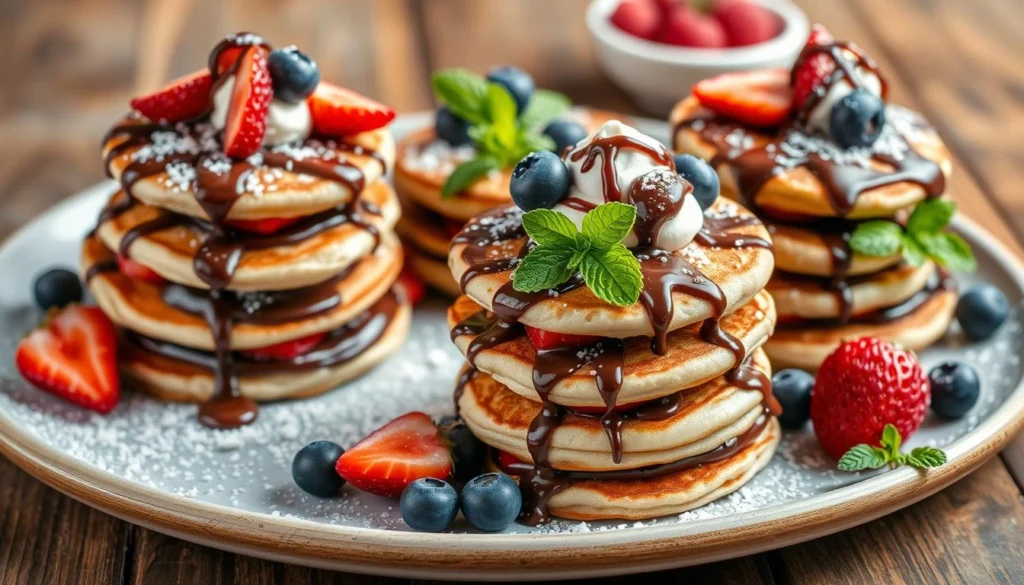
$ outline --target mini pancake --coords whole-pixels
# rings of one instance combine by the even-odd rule
[[[900,303],[922,290],[936,273],[936,267],[933,262],[927,261],[917,267],[903,263],[876,273],[852,278],[847,280],[852,298],[852,315],[862,314]],[[841,317],[842,309],[841,295],[831,288],[827,280],[815,277],[803,277],[780,271],[776,271],[766,288],[774,298],[780,318],[824,319]]]
[[[455,196],[442,198],[441,190],[448,177],[457,165],[473,157],[475,153],[472,145],[453,147],[437,139],[432,126],[410,134],[399,143],[394,176],[395,189],[404,197],[447,218],[466,221],[490,209],[510,203],[509,184],[513,167],[493,172],[475,182],[467,189]],[[611,113],[576,107],[564,118],[577,120],[590,133],[616,116]]]
[[[257,249],[259,234],[253,234],[254,248],[244,252],[227,289],[237,291],[272,290],[295,288],[317,283],[332,277],[372,251],[377,239],[365,228],[350,220],[291,244],[262,249]],[[143,235],[131,244],[129,254],[132,259],[150,268],[168,280],[196,288],[210,288],[195,272],[194,257],[204,239],[204,231],[193,223],[185,221],[171,227]],[[148,205],[136,204],[123,213],[101,224],[96,233],[110,249],[117,250],[122,238],[133,227],[169,214],[162,209]],[[380,215],[363,211],[359,216],[383,234],[390,232],[401,210],[392,189],[381,180],[364,189],[361,200],[380,209]],[[113,196],[112,202],[126,196],[122,191]]]
[[[655,332],[646,310],[640,302],[626,307],[614,306],[597,298],[587,286],[580,286],[566,292],[538,299],[517,319],[523,324],[553,332],[625,338],[636,336],[651,337]],[[772,250],[761,247],[728,248],[706,246],[695,240],[683,249],[671,254],[704,274],[693,277],[710,280],[720,288],[727,302],[725,315],[748,303],[767,284],[774,264]],[[672,331],[716,316],[714,306],[709,301],[676,289],[672,294],[672,310],[667,330]],[[490,311],[497,291],[507,284],[511,288],[512,269],[499,272],[474,275],[463,288],[463,292]],[[750,223],[730,228],[725,232],[771,241],[766,228],[748,211],[738,204],[720,199],[706,212],[747,219]],[[527,239],[520,236],[480,248],[480,256],[490,260],[516,258]],[[449,255],[449,266],[455,279],[460,281],[469,268],[463,253],[472,244],[455,242]],[[519,221],[517,216],[507,216],[509,225]]]
[[[243,220],[303,216],[343,204],[358,196],[347,181],[322,178],[301,171],[302,161],[322,160],[335,165],[345,164],[354,167],[352,174],[363,177],[360,182],[367,185],[381,178],[394,161],[394,139],[386,128],[346,137],[345,141],[353,148],[343,148],[336,142],[307,141],[300,145],[286,145],[267,149],[245,161],[232,161],[224,157],[217,157],[221,176],[228,177],[251,166],[253,172],[242,184],[245,190],[229,210],[228,219]],[[137,142],[119,149],[119,153],[111,158],[110,152],[131,140],[126,133],[118,133],[117,128],[143,125],[145,121],[127,116],[109,134],[103,148],[109,175],[120,182],[124,170],[134,162],[153,165],[161,171],[136,181],[131,189],[134,196],[145,203],[187,215],[210,219],[197,200],[194,191],[194,160],[207,153],[220,153],[220,147],[214,141],[215,130],[209,124],[164,126],[149,134],[140,134]],[[165,170],[161,161],[171,162],[174,156],[192,158]],[[297,163],[287,163],[286,158],[297,159]],[[283,164],[271,166],[272,160]],[[380,160],[371,155],[377,152]]]
[[[461,293],[458,284],[453,278],[445,262],[421,251],[413,246],[406,246],[406,263],[423,282],[432,288],[451,297],[458,297]]]
[[[618,397],[619,405],[656,399],[706,382],[723,374],[736,365],[734,355],[727,349],[703,340],[699,331],[702,324],[694,324],[673,332],[667,336],[667,351],[664,356],[651,353],[649,339],[640,337],[628,339],[624,342],[623,382]],[[514,392],[530,400],[539,400],[533,384],[533,373],[536,351],[532,343],[524,334],[509,341],[479,352],[474,360],[478,369],[491,375]],[[723,318],[720,323],[722,330],[740,340],[748,354],[764,343],[771,334],[775,324],[775,309],[770,295],[762,291],[745,305]],[[554,402],[568,406],[604,407],[603,402],[590,368],[585,366],[577,372],[560,381],[551,389],[548,398]],[[449,308],[448,323],[451,328],[481,310],[470,298],[462,296]],[[465,354],[474,335],[468,334],[455,337],[455,345]]]
[[[440,259],[447,273],[446,261],[451,238],[444,224],[445,220],[440,216],[407,199],[399,197],[402,211],[402,215],[394,228],[404,243],[417,248],[436,259]],[[450,281],[450,271],[448,275]]]
[[[314,396],[359,377],[394,353],[402,344],[408,331],[412,309],[405,300],[388,293],[378,303],[395,303],[393,316],[382,323],[375,320],[370,322],[374,330],[365,329],[356,354],[326,366],[296,366],[290,362],[258,362],[234,357],[240,394],[259,402]],[[212,364],[202,365],[156,353],[136,342],[126,342],[121,345],[119,365],[131,388],[139,390],[163,400],[187,402],[204,402],[214,395],[214,378],[211,372]],[[214,361],[211,354],[189,350],[183,350],[200,361]]]
[[[848,277],[874,273],[898,264],[902,259],[900,252],[887,256],[868,256],[850,251],[843,241],[841,233],[827,234],[814,231],[813,223],[806,227],[784,224],[779,224],[765,221],[772,238],[776,269],[796,274],[826,277],[837,275],[837,264],[831,248],[838,247],[841,254],[849,254],[849,266],[844,272]]]
[[[561,470],[600,471],[637,468],[668,463],[708,452],[747,431],[764,411],[761,392],[742,389],[720,376],[699,386],[688,389],[668,401],[676,405],[673,414],[665,418],[659,416],[654,420],[629,419],[627,413],[622,428],[622,460],[618,465],[613,461],[611,443],[597,413],[587,416],[568,412],[553,433],[549,454],[550,465]],[[527,443],[531,423],[542,409],[540,403],[519,396],[487,374],[478,373],[464,385],[459,401],[460,414],[476,436],[492,447],[511,454],[526,462],[532,461]],[[752,355],[752,366],[770,377],[770,367],[764,353],[759,350]]]
[[[838,214],[831,204],[827,187],[805,166],[796,166],[779,173],[765,183],[754,196],[755,205],[783,216],[803,216],[832,217]],[[706,127],[721,131],[730,144],[742,144],[749,149],[761,147],[770,141],[770,136],[752,128],[743,128],[733,123],[720,123],[714,119],[714,113],[700,105],[695,97],[690,96],[678,103],[670,115],[669,121],[677,130],[673,139],[675,151],[693,154],[710,161],[719,153],[716,146],[693,129],[680,125],[681,121],[700,119]],[[887,108],[888,125],[903,138],[922,157],[936,163],[947,180],[952,170],[951,156],[936,132],[918,113],[890,104]],[[920,185],[910,181],[900,181],[862,191],[846,217],[851,218],[891,217],[901,210],[912,206],[926,198],[928,192]],[[724,161],[716,167],[722,180],[722,193],[737,199],[738,191],[737,180],[729,161]],[[878,161],[869,161],[873,168],[884,171],[891,170]]]
[[[246,293],[236,299],[241,315],[232,330],[231,345],[233,349],[248,349],[268,346],[340,327],[373,304],[388,290],[399,274],[402,264],[401,248],[394,236],[385,235],[378,251],[363,258],[338,279],[332,279],[308,288],[291,290],[283,293]],[[88,287],[101,309],[118,325],[157,339],[189,347],[212,350],[214,343],[209,326],[201,314],[181,310],[167,303],[162,295],[171,284],[157,285],[128,277],[116,271],[99,271],[88,282]],[[95,236],[84,241],[82,255],[82,270],[85,275],[91,267],[113,261],[113,255]],[[315,297],[329,309],[310,315],[288,315],[289,298],[299,303],[303,294]],[[196,299],[206,299],[210,293],[200,289],[192,289]],[[268,319],[276,308],[285,311],[280,319]],[[270,299],[261,309],[244,310]],[[186,287],[178,287],[177,293],[188,293]]]

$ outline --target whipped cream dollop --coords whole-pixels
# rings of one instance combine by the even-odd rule
[[[596,133],[579,141],[566,156],[566,163],[574,180],[568,196],[553,208],[566,215],[581,229],[586,210],[613,200],[638,206],[638,214],[647,213],[647,222],[637,222],[632,233],[623,241],[626,246],[634,247],[650,236],[653,246],[671,251],[680,250],[692,241],[703,226],[703,211],[688,187],[682,188],[683,181],[673,170],[671,153],[658,141],[617,120],[606,122]],[[630,201],[631,188],[638,179],[656,187],[679,180],[680,188],[672,189],[665,185],[665,201]],[[608,188],[604,185],[606,156],[611,156],[615,185]],[[642,233],[642,224],[655,227],[650,234]],[[592,149],[600,149],[600,152],[591,154]]]
[[[807,121],[810,126],[828,134],[830,130],[830,119],[833,106],[838,103],[841,99],[856,89],[846,78],[842,77],[828,89],[825,95],[807,114]],[[882,98],[882,82],[877,74],[862,65],[857,65],[853,70],[854,75],[858,77],[861,88]],[[856,63],[856,56],[849,52],[847,56]]]
[[[312,120],[308,105],[305,101],[292,104],[275,99],[270,103],[267,119],[267,126],[263,141],[264,146],[276,146],[297,141],[302,141],[308,138],[312,129]],[[224,130],[235,79],[229,78],[216,91],[213,96],[213,108],[210,119],[212,125],[219,130]]]

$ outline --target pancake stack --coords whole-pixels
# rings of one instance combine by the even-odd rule
[[[597,297],[578,275],[551,289],[527,294],[515,289],[511,277],[522,256],[535,245],[524,232],[521,209],[502,207],[475,218],[454,238],[448,263],[463,293],[448,310],[452,340],[468,359],[455,388],[455,402],[469,429],[493,449],[492,466],[518,479],[524,496],[523,521],[536,525],[553,516],[578,520],[655,518],[700,506],[738,489],[769,461],[779,440],[778,406],[770,392],[770,364],[760,348],[775,327],[775,309],[771,296],[762,290],[773,268],[769,234],[756,218],[736,203],[720,200],[704,212],[703,227],[691,243],[675,252],[642,245],[632,248],[644,278],[640,301],[628,306],[614,305]],[[587,137],[562,157],[586,157],[612,144],[618,145],[601,165],[617,184],[615,158],[643,151],[617,136],[608,138]],[[672,158],[659,144],[653,166],[674,169]],[[538,341],[553,334],[562,341],[556,348]],[[604,188],[605,201],[613,200],[613,189]]]
[[[139,389],[166,400],[200,402],[200,422],[216,428],[229,428],[253,422],[259,402],[316,395],[361,374],[395,351],[406,336],[411,310],[401,290],[392,287],[402,267],[402,249],[392,229],[401,211],[396,196],[382,178],[393,157],[393,141],[386,127],[349,136],[315,137],[264,147],[243,160],[222,153],[221,134],[207,115],[175,124],[154,122],[135,112],[118,123],[105,138],[103,149],[107,171],[119,184],[84,243],[81,261],[87,284],[101,309],[121,328],[121,373]]]

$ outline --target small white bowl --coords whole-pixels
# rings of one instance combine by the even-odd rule
[[[621,0],[594,0],[587,9],[586,22],[595,44],[598,60],[605,73],[643,108],[656,115],[664,117],[678,101],[689,94],[692,86],[699,81],[726,72],[791,66],[806,42],[809,32],[808,19],[801,9],[788,0],[757,0],[760,4],[777,14],[784,24],[784,29],[778,36],[766,42],[746,47],[710,49],[671,46],[635,37],[619,29],[610,22],[610,17]]]

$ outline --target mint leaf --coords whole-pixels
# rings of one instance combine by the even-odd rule
[[[530,133],[525,129],[521,127],[519,131],[519,140],[520,158],[524,157],[532,152],[539,151],[554,151],[556,147],[554,140],[547,135]]]
[[[580,266],[581,272],[585,282],[598,298],[617,306],[628,306],[637,302],[642,286],[642,277],[639,262],[625,246],[620,243],[604,250],[592,249],[587,252]]]
[[[520,125],[525,128],[539,130],[567,110],[572,102],[565,95],[551,90],[537,89],[530,99],[525,110],[519,117]]]
[[[873,220],[859,224],[851,236],[850,247],[853,251],[863,255],[879,257],[891,256],[899,251],[903,243],[903,229],[895,222],[880,220]]]
[[[921,202],[915,206],[907,223],[907,232],[916,238],[916,234],[925,233],[935,233],[946,227],[952,219],[956,206],[953,201],[945,199],[930,199]]]
[[[540,245],[553,245],[570,248],[575,247],[577,242],[576,238],[578,231],[575,224],[564,214],[548,209],[536,209],[525,213],[522,217],[523,226],[528,235]]]
[[[582,222],[582,233],[589,238],[594,247],[601,250],[608,249],[624,240],[632,229],[636,216],[636,207],[627,204],[616,202],[610,202],[598,206],[585,215]]]
[[[954,270],[963,271],[974,271],[977,267],[977,262],[969,245],[959,235],[948,232],[940,232],[936,233],[923,233],[918,235],[916,239],[925,252],[941,266]]]
[[[927,254],[921,246],[913,239],[907,236],[903,236],[902,255],[905,261],[912,266],[921,266],[927,258]]]
[[[471,186],[477,180],[493,170],[502,168],[500,162],[492,156],[482,155],[464,162],[455,168],[442,187],[441,196],[447,198],[456,195]]]
[[[857,471],[865,469],[875,469],[887,464],[891,467],[907,464],[917,468],[926,468],[935,467],[946,463],[947,459],[946,454],[941,450],[930,447],[919,447],[914,449],[908,454],[901,454],[902,436],[893,424],[885,424],[880,441],[880,447],[875,447],[865,444],[856,445],[841,457],[837,466],[840,471]]]
[[[899,432],[893,424],[886,424],[883,430],[880,442],[881,447],[887,451],[890,460],[898,458],[902,442],[902,438]]]
[[[520,262],[513,274],[513,286],[515,290],[523,292],[536,292],[552,288],[569,279],[575,271],[575,267],[571,267],[572,263],[580,264],[576,257],[584,254],[572,249],[541,245],[529,252]]]
[[[886,464],[888,460],[887,454],[884,450],[864,444],[859,444],[852,448],[839,459],[838,466],[839,470],[848,472],[879,468]]]
[[[435,95],[451,109],[453,113],[471,124],[480,124],[486,122],[487,83],[482,76],[465,69],[454,68],[437,70],[431,77],[431,85]]]
[[[490,125],[490,133],[493,137],[493,142],[489,146],[494,147],[493,154],[508,163],[518,162],[518,152],[519,132],[516,124],[517,108],[514,99],[504,86],[494,83],[487,83],[486,106],[487,115]]]
[[[906,457],[906,463],[917,468],[930,468],[942,465],[947,462],[947,456],[944,451],[931,447],[917,447],[912,450],[910,454]]]

